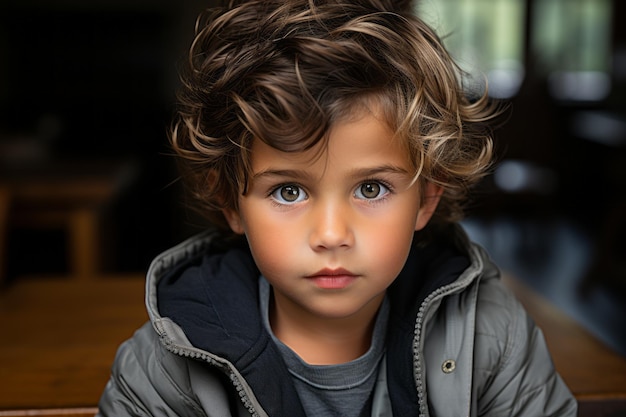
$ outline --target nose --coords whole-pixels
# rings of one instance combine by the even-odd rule
[[[316,251],[333,250],[350,248],[354,245],[353,216],[350,209],[347,205],[329,202],[317,205],[312,214],[312,225],[310,237],[310,244],[312,249]]]

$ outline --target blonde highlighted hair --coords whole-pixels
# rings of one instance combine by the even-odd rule
[[[295,152],[309,149],[325,139],[334,124],[375,103],[390,127],[404,144],[421,180],[441,185],[444,191],[433,220],[441,222],[458,221],[462,216],[462,204],[470,187],[484,175],[492,160],[492,142],[487,122],[496,114],[486,94],[473,101],[468,99],[461,85],[458,69],[435,33],[413,13],[408,1],[374,0],[349,1],[335,0],[249,0],[205,12],[198,20],[195,37],[183,72],[177,113],[171,133],[171,144],[181,159],[184,178],[201,211],[216,225],[227,228],[221,209],[237,209],[238,197],[246,192],[251,155],[249,151],[252,139],[257,138],[280,151]]]

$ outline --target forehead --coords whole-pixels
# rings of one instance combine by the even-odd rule
[[[262,172],[276,170],[326,169],[345,166],[365,168],[369,166],[391,165],[400,166],[408,171],[412,164],[405,146],[395,135],[386,122],[382,121],[377,115],[369,111],[358,117],[354,117],[335,123],[329,131],[326,140],[320,141],[311,149],[295,152],[285,152],[274,148],[261,140],[253,139],[250,157],[252,176]]]

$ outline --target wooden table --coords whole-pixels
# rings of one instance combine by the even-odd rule
[[[93,415],[99,398],[110,375],[110,369],[117,347],[148,319],[143,300],[144,292],[144,280],[142,276],[100,277],[87,281],[68,279],[22,279],[0,294],[0,396],[0,415],[35,415],[10,412],[6,410],[24,410],[65,409],[38,415],[73,416]]]
[[[22,279],[0,294],[0,327],[2,334],[0,341],[0,416],[40,415],[57,416],[93,416],[100,395],[109,377],[109,371],[118,345],[130,336],[147,318],[144,306],[144,279],[140,276],[124,277],[99,277],[89,280],[53,279]],[[626,415],[626,358],[621,357],[603,345],[581,327],[546,301],[510,278],[506,283],[512,287],[535,320],[543,328],[557,368],[580,403],[580,416],[591,417]]]

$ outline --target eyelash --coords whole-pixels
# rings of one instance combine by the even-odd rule
[[[367,199],[361,200],[370,205],[376,205],[385,202],[389,199],[389,196],[395,193],[394,187],[388,182],[379,178],[370,178],[360,182],[355,189],[355,193],[361,187],[365,184],[369,184],[374,183],[381,185],[388,191],[381,196],[374,199]]]
[[[388,191],[380,197],[372,199],[360,199],[358,200],[363,201],[370,205],[374,205],[382,203],[388,200],[389,196],[390,195],[395,193],[394,188],[390,183],[379,178],[372,178],[361,181],[355,188],[355,190],[352,195],[356,194],[360,187],[366,184],[376,183],[384,187]],[[304,187],[296,183],[286,182],[287,183],[282,183],[275,186],[266,194],[274,206],[284,208],[284,207],[293,205],[295,203],[286,203],[280,201],[273,195],[285,187],[295,187],[299,189],[301,193],[305,194],[305,200],[308,199],[308,194],[305,190]]]

